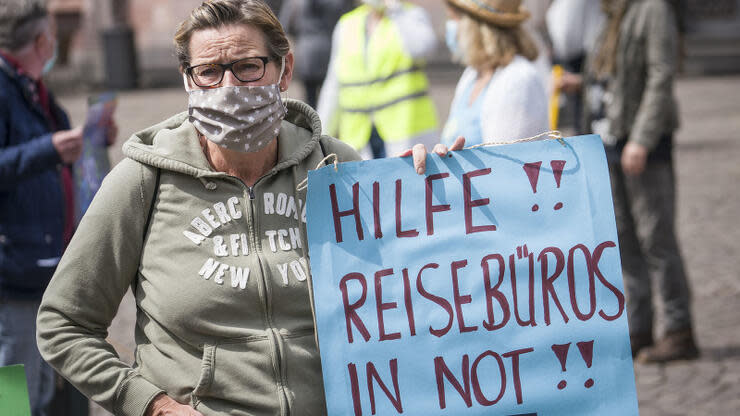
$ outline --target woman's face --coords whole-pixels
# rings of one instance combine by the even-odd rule
[[[249,57],[267,57],[271,55],[268,50],[265,35],[258,29],[252,25],[240,24],[219,27],[200,30],[193,33],[189,43],[191,61],[190,66],[216,63],[225,64]],[[292,78],[293,60],[292,52],[285,56],[285,66],[282,77],[280,78],[281,62],[270,59],[265,68],[265,74],[261,79],[250,82],[243,82],[236,78],[231,71],[226,70],[221,83],[213,87],[245,86],[246,85],[261,86],[279,83],[281,92],[286,90]],[[189,87],[193,89],[203,89],[193,83],[188,76]]]

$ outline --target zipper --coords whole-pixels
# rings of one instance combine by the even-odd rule
[[[248,231],[257,261],[259,268],[259,279],[258,288],[260,292],[260,296],[263,300],[262,305],[266,323],[268,336],[271,342],[272,353],[275,358],[273,368],[275,379],[278,385],[279,395],[278,399],[280,404],[281,414],[286,416],[290,414],[289,403],[282,375],[282,359],[281,350],[278,344],[280,335],[275,329],[272,320],[270,298],[270,287],[267,280],[265,266],[262,259],[262,248],[260,242],[260,238],[257,234],[258,227],[256,222],[255,207],[255,202],[256,197],[254,189],[262,180],[276,173],[272,171],[268,174],[258,179],[253,186],[249,186],[240,179],[230,175],[229,176],[235,179],[245,187],[248,195],[247,205],[249,221],[247,225]]]
[[[282,353],[282,349],[280,345],[281,341],[281,337],[278,331],[273,327],[268,328],[268,332],[273,353],[276,358],[275,362],[273,364],[273,370],[277,383],[277,387],[279,391],[279,397],[281,416],[289,416],[291,412],[287,395],[283,376]]]
[[[253,190],[250,186],[244,185],[247,189],[248,199],[245,200],[248,213],[249,220],[247,224],[247,229],[259,268],[259,275],[258,288],[260,296],[262,300],[263,313],[265,317],[265,323],[269,328],[272,324],[269,312],[270,312],[269,299],[267,295],[267,286],[264,267],[261,257],[261,251],[259,248],[259,239],[257,235],[257,228],[255,222],[255,207],[253,202],[255,198]]]
[[[264,299],[263,306],[267,326],[272,328],[271,310],[268,293],[269,289],[267,283],[265,268],[262,258],[262,248],[260,242],[260,236],[257,234],[258,230],[255,212],[255,194],[254,189],[261,180],[268,176],[264,176],[256,181],[254,186],[249,186],[239,179],[235,177],[247,190],[248,196],[247,205],[249,216],[248,230],[251,238],[251,242],[259,265],[261,289],[261,297]]]

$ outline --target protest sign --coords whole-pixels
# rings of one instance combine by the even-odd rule
[[[93,198],[100,187],[104,178],[110,170],[110,162],[108,156],[108,148],[107,137],[108,129],[116,107],[116,98],[114,93],[105,93],[97,96],[90,97],[86,121],[83,130],[83,141],[82,154],[75,164],[74,168],[75,178],[75,209],[76,221],[79,222],[89,206]]]
[[[638,413],[615,223],[605,154],[598,135],[494,146],[428,156],[426,174],[416,175],[410,157],[345,163],[309,172],[307,210],[310,257],[318,335],[329,415],[634,415]]]

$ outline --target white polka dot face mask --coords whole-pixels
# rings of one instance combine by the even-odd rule
[[[222,147],[232,150],[244,152],[256,152],[263,148],[278,136],[281,122],[287,113],[287,109],[281,99],[279,85],[273,84],[264,86],[248,86],[222,87],[189,91],[189,120],[206,139]]]

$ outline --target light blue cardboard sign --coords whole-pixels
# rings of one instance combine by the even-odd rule
[[[605,154],[598,135],[515,144],[452,152],[450,157],[428,156],[426,175],[415,174],[410,157],[347,163],[310,172],[307,205],[309,247],[319,343],[329,415],[634,415],[638,413],[615,223]]]

